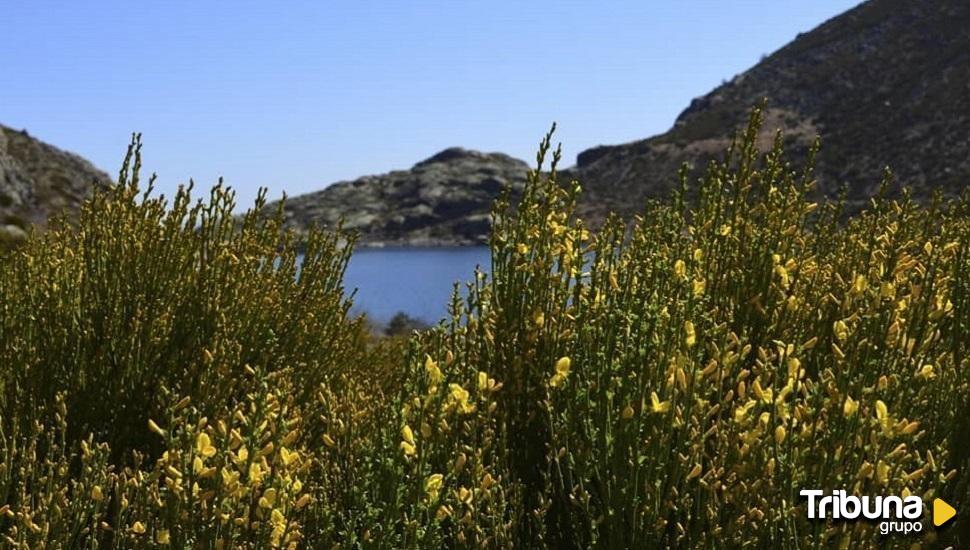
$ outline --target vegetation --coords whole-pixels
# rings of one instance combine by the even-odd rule
[[[765,155],[755,148],[761,114],[754,110],[749,126],[695,186],[682,171],[680,191],[667,203],[652,203],[629,225],[614,217],[594,233],[573,215],[580,185],[557,182],[558,153],[545,138],[520,203],[502,197],[494,207],[490,267],[452,299],[450,322],[406,338],[373,342],[359,320],[350,319],[341,279],[351,248],[339,233],[312,232],[299,267],[292,234],[280,230],[281,216],[231,218],[232,193],[216,186],[207,202],[192,203],[186,189],[169,204],[139,191],[139,144],[134,143],[117,186],[88,203],[76,227],[58,226],[0,261],[0,536],[6,546],[26,548],[236,547],[660,547],[909,545],[914,539],[881,537],[874,523],[809,521],[800,488],[845,489],[861,494],[913,494],[966,504],[970,420],[970,198],[921,206],[909,200],[874,199],[869,210],[843,224],[839,203],[810,203],[811,171],[791,172],[778,141]],[[960,515],[949,529],[925,533],[920,541],[959,543]],[[541,170],[551,152],[552,171]]]

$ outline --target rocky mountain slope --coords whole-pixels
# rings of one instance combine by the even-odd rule
[[[90,195],[96,182],[111,182],[110,178],[81,157],[61,150],[33,138],[24,131],[15,130],[0,124],[0,245],[20,240],[26,236],[26,230],[33,225],[43,228],[51,216],[62,212],[75,213],[84,199]]]
[[[646,198],[665,197],[676,182],[677,169],[685,162],[699,168],[724,150],[734,132],[744,124],[749,108],[767,98],[768,104],[762,142],[767,146],[777,129],[783,129],[792,158],[801,158],[817,134],[824,140],[816,169],[820,193],[832,196],[848,184],[850,202],[861,203],[876,190],[886,165],[892,167],[898,183],[913,188],[916,198],[926,198],[934,187],[953,195],[970,184],[970,3],[966,0],[870,0],[800,36],[745,72],[690,103],[667,133],[631,143],[593,148],[578,154],[577,164],[564,175],[581,180],[584,190],[580,212],[594,223],[611,210],[628,215],[638,211]],[[507,156],[449,150],[406,171],[341,183],[289,201],[288,214],[291,226],[303,227],[311,223],[331,224],[343,214],[350,226],[361,231],[365,243],[456,244],[479,242],[487,232],[486,211],[498,188],[490,170],[513,182],[524,178],[526,165]]]
[[[691,103],[668,133],[628,144],[593,148],[580,154],[573,174],[589,189],[587,209],[624,211],[648,197],[665,196],[674,181],[677,168],[684,161],[700,167],[714,154],[720,154],[734,130],[743,124],[750,107],[766,97],[768,105],[764,135],[766,145],[777,128],[785,131],[790,152],[797,158],[811,143],[817,133],[823,140],[816,173],[822,192],[831,196],[847,183],[850,201],[862,201],[876,189],[885,166],[892,167],[897,183],[912,188],[917,197],[927,197],[934,187],[954,195],[970,184],[970,3],[965,0],[871,0],[800,36],[747,71]]]
[[[426,246],[481,243],[487,238],[489,227],[489,214],[492,202],[505,184],[519,190],[524,186],[528,165],[501,153],[483,153],[451,147],[417,164],[411,168],[334,184],[320,191],[287,199],[285,213],[287,226],[301,231],[314,224],[326,227],[334,226],[342,217],[346,229],[359,231],[364,244]],[[276,204],[269,204],[266,209],[275,210]]]

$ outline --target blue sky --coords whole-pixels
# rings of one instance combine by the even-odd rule
[[[552,121],[558,121],[567,165],[586,147],[643,138],[666,130],[689,101],[747,68],[803,32],[852,7],[857,1],[711,0],[592,2],[414,0],[389,2],[319,2],[46,2],[10,2],[3,7],[4,33],[0,56],[5,76],[0,86],[0,123],[27,130],[43,140],[80,154],[115,175],[131,132],[143,132],[146,169],[159,173],[159,189],[167,194],[190,177],[205,188],[221,175],[238,191],[241,204],[249,205],[260,185],[269,187],[271,196],[309,192],[339,180],[406,167],[453,144],[533,159],[537,142]]]

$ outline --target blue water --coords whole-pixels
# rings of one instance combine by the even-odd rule
[[[474,247],[422,248],[359,248],[354,251],[345,275],[344,285],[348,292],[357,289],[353,309],[353,313],[365,313],[376,322],[385,323],[396,313],[402,311],[410,316],[433,324],[445,317],[455,281],[467,282],[473,280],[476,265],[481,265],[487,272],[489,265],[489,253],[487,247]]]

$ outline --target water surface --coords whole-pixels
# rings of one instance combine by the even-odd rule
[[[473,280],[475,265],[481,265],[487,271],[489,264],[489,255],[486,247],[387,248],[356,249],[349,263],[343,284],[348,292],[357,289],[353,309],[353,313],[366,313],[371,319],[384,324],[397,312],[402,312],[430,323],[434,323],[447,316],[447,309],[454,283],[458,281],[464,282]]]

